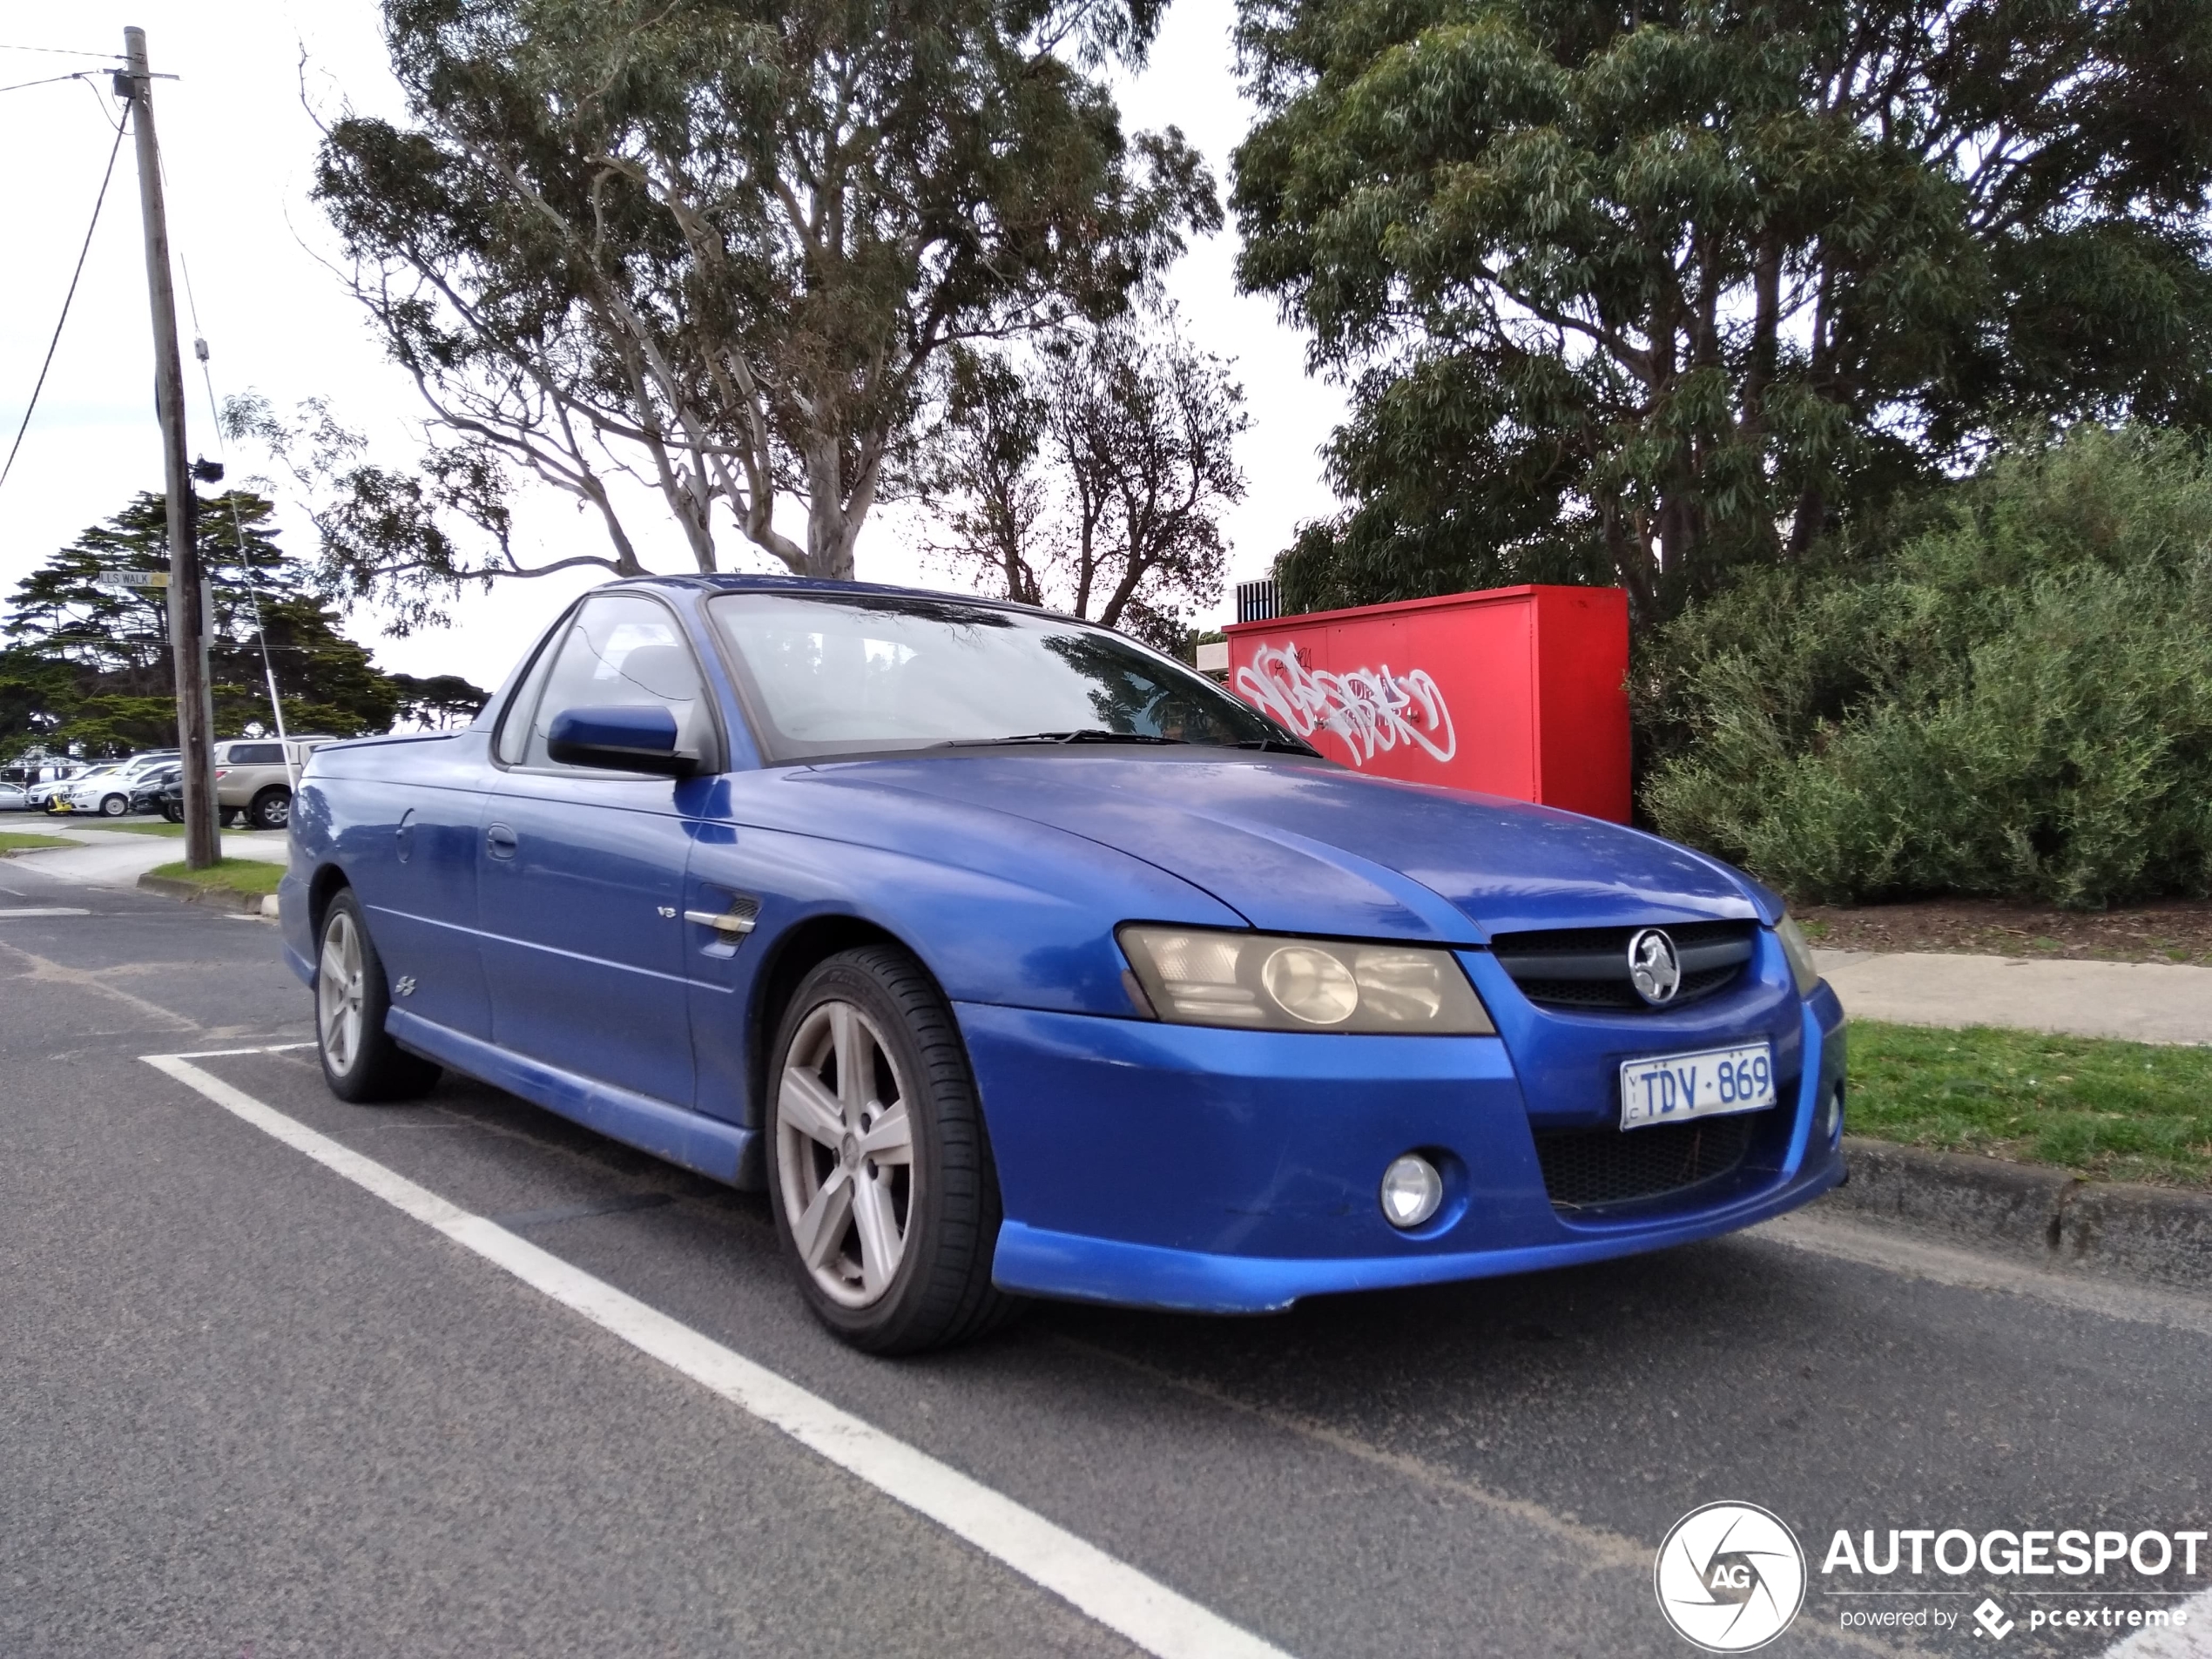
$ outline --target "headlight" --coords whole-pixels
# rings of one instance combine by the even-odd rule
[[[1797,989],[1800,995],[1810,995],[1819,981],[1820,975],[1814,962],[1810,944],[1798,924],[1785,913],[1774,928],[1792,972]]]
[[[1438,948],[1348,943],[1231,931],[1130,923],[1118,929],[1117,938],[1157,1016],[1170,1022],[1262,1029],[1433,1035],[1489,1035],[1495,1028],[1451,951]]]

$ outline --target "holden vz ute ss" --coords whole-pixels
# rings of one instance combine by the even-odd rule
[[[765,1190],[783,1248],[812,1310],[841,1338],[873,1352],[912,1351],[974,1336],[1031,1296],[1219,1312],[1279,1310],[1306,1296],[1523,1272],[1650,1251],[1742,1228],[1802,1204],[1843,1178],[1844,1015],[1776,895],[1712,859],[1617,825],[1503,799],[1378,779],[1332,762],[1199,674],[1113,631],[1019,605],[862,585],[704,577],[624,582],[592,590],[556,624],[471,727],[319,749],[299,787],[280,904],[287,957],[314,993],[322,1068],[339,1096],[364,1103],[421,1094],[448,1067],[711,1178]]]

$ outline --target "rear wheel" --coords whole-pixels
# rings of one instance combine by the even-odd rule
[[[845,1342],[873,1352],[907,1353],[971,1339],[1001,1323],[1021,1305],[993,1286],[989,1274],[1001,1219],[1000,1197],[979,1103],[950,1008],[926,972],[903,950],[880,945],[844,952],[819,965],[800,985],[781,1022],[770,1079],[771,1197],[779,1235],[799,1284],[815,1315]]]
[[[287,827],[291,792],[281,786],[272,786],[255,795],[249,809],[249,819],[254,828],[265,830],[277,830]]]
[[[348,890],[334,897],[322,921],[314,989],[319,1055],[328,1086],[341,1099],[359,1103],[408,1099],[428,1091],[436,1082],[440,1068],[401,1049],[384,1031],[390,996],[381,962],[368,935],[358,902]]]

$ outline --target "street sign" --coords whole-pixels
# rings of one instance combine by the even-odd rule
[[[161,590],[168,587],[170,577],[167,571],[154,571],[110,570],[103,572],[99,579],[100,585],[133,590]]]

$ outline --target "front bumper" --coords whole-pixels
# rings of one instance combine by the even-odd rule
[[[1536,1130],[1576,1108],[1554,1088],[1532,1102],[1521,1079],[1557,1075],[1524,1022],[1503,1016],[1498,987],[1485,983],[1502,1035],[1433,1039],[1231,1031],[964,1003],[957,1008],[981,1095],[1006,1211],[993,1272],[1002,1289],[1031,1294],[1213,1312],[1278,1311],[1302,1297],[1532,1271],[1668,1247],[1745,1227],[1803,1204],[1843,1179],[1843,1159],[1823,1109],[1844,1079],[1843,1009],[1824,983],[1809,998],[1766,996],[1756,1010],[1715,1008],[1698,1020],[1642,1024],[1614,1045],[1687,1052],[1732,1022],[1774,1039],[1786,1090],[1738,1170],[1691,1190],[1595,1213],[1554,1210],[1536,1150]],[[1390,1160],[1414,1149],[1444,1155],[1447,1200],[1432,1222],[1402,1233],[1382,1217],[1376,1190]],[[1569,1042],[1589,1049],[1608,1034],[1580,1021],[1564,1028]]]

